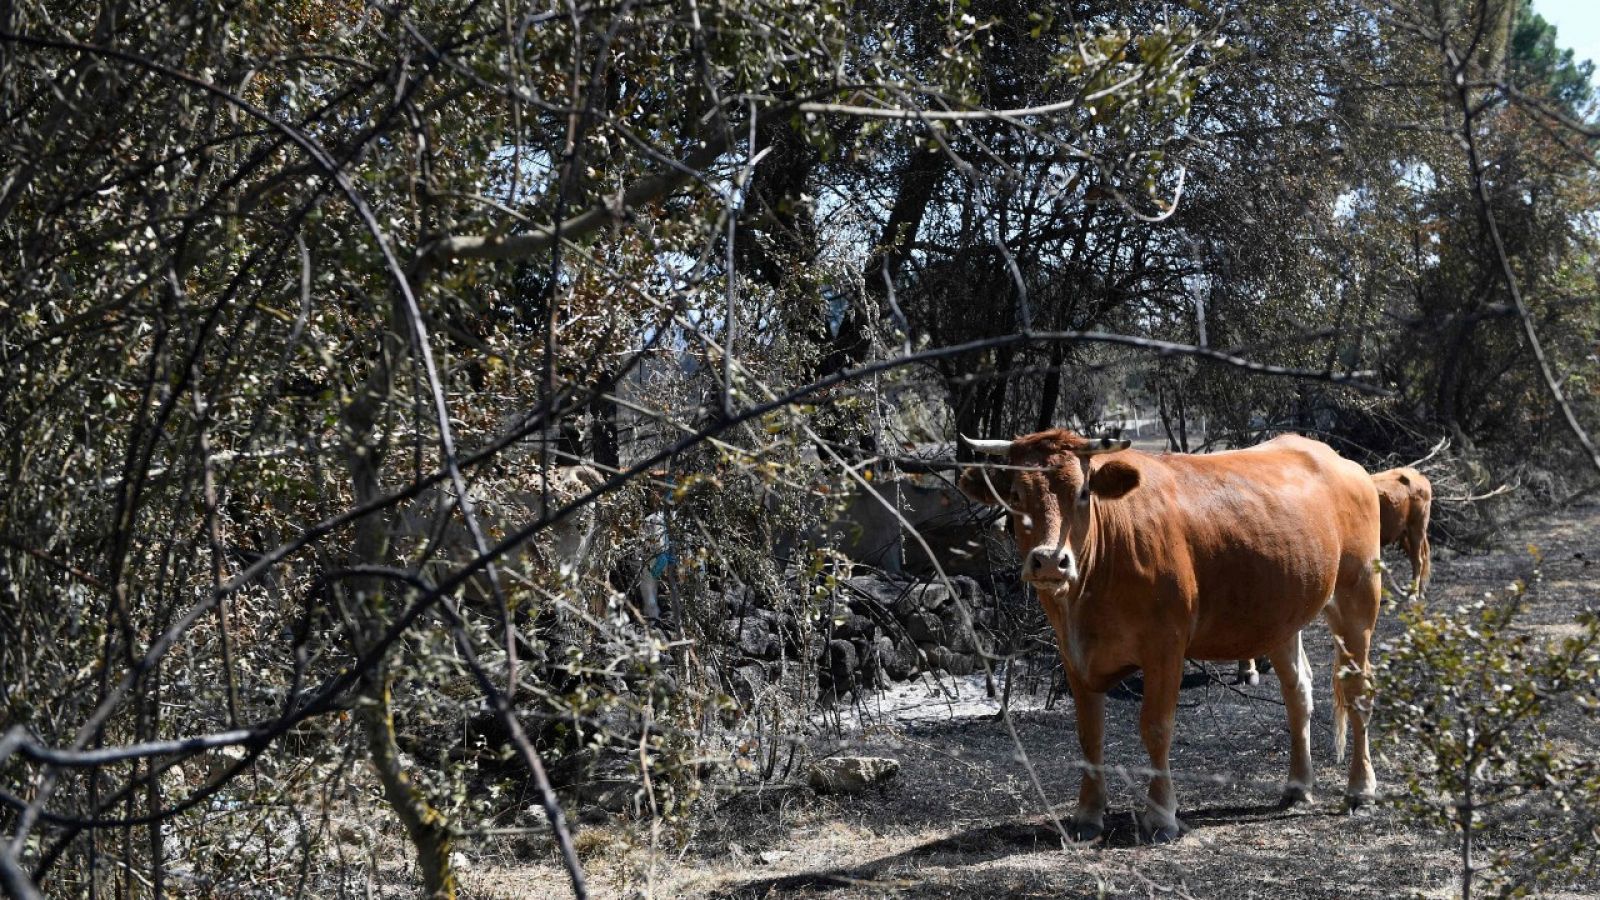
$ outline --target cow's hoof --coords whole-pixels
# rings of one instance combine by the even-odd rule
[[[1104,830],[1102,824],[1096,822],[1076,821],[1066,823],[1066,831],[1070,840],[1076,843],[1083,844],[1090,843],[1099,839],[1103,834]]]
[[[1145,836],[1146,842],[1152,845],[1168,844],[1177,841],[1181,836],[1181,831],[1177,825],[1161,825],[1147,831]]]
[[[1244,674],[1240,675],[1237,681],[1238,684],[1254,686],[1260,684],[1260,677],[1258,671],[1251,671]]]
[[[1310,790],[1304,786],[1296,784],[1291,784],[1286,787],[1280,799],[1280,808],[1288,808],[1300,804],[1310,804],[1315,802]]]
[[[1348,814],[1356,816],[1365,816],[1372,812],[1375,802],[1375,796],[1369,792],[1360,794],[1345,794],[1345,807]]]

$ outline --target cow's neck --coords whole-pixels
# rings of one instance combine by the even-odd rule
[[[1068,611],[1098,601],[1107,595],[1117,561],[1114,557],[1119,547],[1125,550],[1132,546],[1128,539],[1129,523],[1125,506],[1120,503],[1107,504],[1099,498],[1092,495],[1089,500],[1088,519],[1083,536],[1073,547],[1078,560],[1080,578],[1057,596],[1059,601]]]
[[[1080,577],[1067,587],[1049,594],[1040,591],[1040,599],[1063,640],[1063,647],[1072,668],[1082,677],[1098,678],[1105,667],[1091,655],[1092,641],[1086,638],[1084,630],[1096,617],[1092,611],[1103,604],[1118,602],[1114,592],[1116,554],[1129,546],[1125,541],[1129,520],[1121,504],[1113,504],[1109,510],[1098,498],[1091,497],[1087,524],[1082,536],[1072,547],[1078,557]]]

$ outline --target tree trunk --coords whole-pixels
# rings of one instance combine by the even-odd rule
[[[1435,421],[1449,431],[1457,429],[1462,416],[1460,402],[1464,367],[1470,364],[1467,352],[1477,321],[1469,317],[1453,326],[1449,351],[1440,356],[1441,364],[1436,390]]]
[[[1061,370],[1064,360],[1064,344],[1055,341],[1050,347],[1049,367],[1045,375],[1036,422],[1036,431],[1048,430],[1054,424],[1056,411],[1060,398],[1062,374]]]
[[[1005,418],[1005,406],[1008,393],[1009,375],[1014,359],[1014,351],[1008,347],[1002,347],[997,354],[997,365],[995,371],[998,376],[988,392],[987,402],[982,413],[983,432],[990,434],[1001,435],[1008,430]]]
[[[591,402],[590,409],[593,416],[591,431],[591,451],[594,462],[602,468],[608,471],[617,469],[620,464],[620,454],[617,419],[617,406],[614,400],[602,395],[597,397]]]
[[[1178,441],[1172,425],[1167,402],[1165,390],[1158,381],[1156,392],[1158,404],[1158,412],[1168,443],[1169,451],[1178,449]]]
[[[1174,405],[1176,409],[1178,436],[1178,448],[1180,452],[1186,453],[1190,452],[1189,439],[1187,433],[1187,409],[1184,400],[1184,391],[1181,383],[1174,383]]]
[[[400,819],[414,848],[424,887],[424,896],[433,900],[452,900],[456,895],[456,882],[451,859],[453,841],[445,816],[432,806],[404,770],[396,740],[390,703],[390,683],[386,672],[374,676],[358,706],[359,717],[367,738],[372,765],[380,780],[387,801]]]
[[[1458,808],[1458,822],[1462,830],[1460,850],[1461,870],[1461,900],[1470,900],[1472,891],[1473,865],[1473,838],[1472,834],[1473,814],[1472,767],[1470,761],[1467,766],[1464,792]],[[1469,741],[1472,733],[1470,727],[1468,731]]]
[[[454,900],[456,888],[451,859],[451,835],[445,815],[432,806],[403,769],[395,736],[390,701],[390,685],[386,662],[379,661],[366,679],[356,713],[366,734],[371,762],[382,784],[386,800],[402,822],[413,845],[427,896],[431,900]],[[383,406],[392,401],[393,371],[389,361],[398,357],[403,348],[397,337],[389,335],[385,352],[380,353],[360,395],[343,410],[345,454],[356,502],[366,504],[383,495],[380,468],[384,454],[383,437],[378,424]],[[386,588],[377,578],[357,578],[349,580],[356,596],[347,616],[353,630],[350,639],[358,654],[381,634],[384,623],[370,612],[383,606],[377,601]],[[367,515],[357,521],[350,554],[351,565],[384,564],[389,546],[389,518],[384,515]]]
[[[902,245],[916,236],[936,188],[946,173],[948,162],[942,152],[913,148],[900,170],[894,204],[863,271],[865,298],[881,308],[885,306],[892,285],[898,277],[904,253]],[[864,359],[871,344],[859,312],[852,306],[848,308],[821,367],[821,376],[830,375]]]

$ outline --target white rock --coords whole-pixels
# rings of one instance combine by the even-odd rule
[[[808,780],[811,787],[821,793],[847,793],[859,791],[871,786],[884,783],[896,776],[901,766],[897,760],[880,757],[831,757],[814,762],[808,770]]]

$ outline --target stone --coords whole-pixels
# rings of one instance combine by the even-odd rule
[[[969,628],[962,624],[958,624],[954,626],[946,626],[947,639],[945,643],[953,651],[963,653],[974,653],[980,651],[990,651],[993,643],[991,635],[983,629],[977,627]]]
[[[920,644],[924,643],[941,644],[945,641],[945,629],[938,616],[931,612],[918,610],[912,612],[901,619],[907,635]]]
[[[750,615],[741,620],[736,618],[727,621],[727,632],[735,638],[737,646],[741,654],[747,657],[759,659],[777,659],[781,654],[781,640],[771,631],[771,622],[757,615]]]
[[[764,665],[759,662],[747,660],[735,665],[729,677],[732,696],[745,708],[752,707],[767,685],[768,679]]]
[[[823,661],[824,671],[829,677],[829,682],[836,693],[842,694],[853,688],[857,680],[856,674],[859,667],[859,659],[856,648],[850,641],[836,639],[828,643],[827,656]]]
[[[897,775],[900,767],[898,760],[881,757],[831,757],[814,762],[808,769],[808,782],[812,788],[820,793],[850,793],[886,783]]]
[[[182,797],[187,795],[188,789],[188,781],[187,774],[181,765],[174,764],[161,773],[160,779],[162,790],[170,796]]]
[[[972,607],[987,605],[989,601],[983,592],[978,582],[970,576],[959,575],[950,577],[951,586],[955,588],[958,595]]]
[[[770,624],[770,628],[778,637],[785,653],[792,657],[798,656],[802,647],[802,634],[796,617],[792,612],[763,611]]]
[[[871,638],[875,630],[874,622],[866,616],[854,613],[850,613],[842,617],[842,620],[835,625],[833,636],[851,641],[857,638]]]
[[[878,687],[880,682],[881,662],[875,642],[865,638],[859,638],[851,642],[856,649],[859,663],[859,674],[858,683],[863,686]]]
[[[757,611],[758,607],[754,593],[746,585],[735,585],[723,590],[724,606],[730,618],[737,618],[742,615],[750,615]]]
[[[609,813],[620,813],[638,809],[641,791],[636,785],[630,782],[612,782],[595,792],[590,798],[593,805]]]
[[[942,584],[932,583],[914,586],[901,597],[894,606],[894,611],[897,617],[904,618],[908,615],[917,611],[934,611],[946,605],[951,599],[950,591]]]
[[[213,782],[228,775],[235,766],[247,758],[248,752],[244,747],[237,745],[228,745],[215,749],[207,760],[207,780]]]
[[[923,608],[931,611],[940,609],[952,601],[951,590],[942,583],[934,582],[913,589],[913,593],[920,595]]]
[[[885,635],[880,635],[875,642],[875,647],[885,674],[892,680],[907,680],[918,672],[919,661],[916,644],[909,639],[902,636],[899,640],[894,640]]]
[[[906,591],[906,583],[874,576],[858,576],[846,580],[845,584],[851,589],[844,592],[848,602],[853,606],[859,603],[864,605],[863,597],[870,598],[871,602],[884,609],[891,609]]]
[[[955,650],[969,652],[973,647],[971,631],[966,622],[954,606],[941,610],[940,620],[945,636],[943,643]]]
[[[967,617],[963,615],[962,605],[957,603],[950,603],[940,608],[938,612],[941,621],[945,623],[947,628],[960,625]],[[968,606],[965,611],[970,615],[972,607]]]

